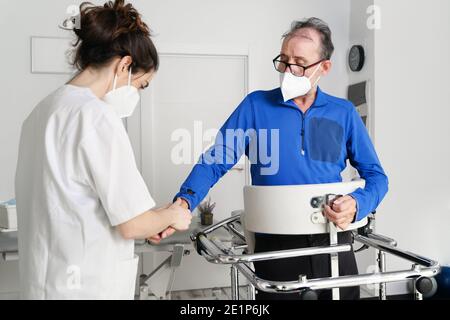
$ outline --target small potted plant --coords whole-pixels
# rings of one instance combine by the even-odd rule
[[[215,208],[216,204],[217,203],[211,203],[211,198],[209,198],[208,201],[203,202],[199,205],[198,209],[200,213],[201,222],[201,226],[202,225],[208,226],[213,224],[213,209]]]

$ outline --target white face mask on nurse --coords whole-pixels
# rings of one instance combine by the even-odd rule
[[[81,86],[88,86],[96,96],[100,98],[112,108],[120,118],[125,118],[132,115],[139,102],[140,98],[139,91],[148,87],[155,73],[154,71],[149,72],[145,72],[138,70],[133,70],[133,64],[131,56],[126,56],[121,58],[117,57],[105,67],[99,70],[93,70],[89,72],[82,73],[72,80],[70,84]]]

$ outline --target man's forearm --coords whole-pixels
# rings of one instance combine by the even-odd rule
[[[366,185],[364,189],[359,189],[351,193],[350,196],[354,198],[357,203],[358,208],[356,217],[354,221],[360,221],[376,209],[385,196],[388,190],[388,180],[387,176],[383,174],[380,174],[375,177],[366,177]]]

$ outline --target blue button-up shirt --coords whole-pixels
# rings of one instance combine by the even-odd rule
[[[349,101],[328,95],[318,88],[316,98],[312,105],[304,114],[292,100],[284,102],[280,88],[269,91],[257,91],[248,95],[236,109],[221,128],[214,145],[202,155],[176,196],[183,198],[188,202],[191,210],[195,209],[218,180],[237,163],[243,154],[251,159],[252,185],[295,185],[342,182],[341,172],[346,168],[348,158],[352,166],[357,169],[361,178],[366,179],[365,189],[358,189],[349,195],[357,201],[357,213],[355,221],[359,221],[375,210],[388,191],[388,179],[381,165],[365,126],[354,105]]]

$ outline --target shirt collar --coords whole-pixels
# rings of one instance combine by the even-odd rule
[[[320,88],[321,87],[317,87],[317,91],[315,100],[311,107],[320,107],[324,106],[328,104],[328,102],[327,98],[325,94]],[[284,105],[293,106],[297,108],[298,108],[296,104],[295,104],[293,100],[289,100],[286,102],[284,102],[283,97],[281,93],[281,88],[279,92],[280,93],[279,98],[279,102]]]

